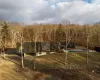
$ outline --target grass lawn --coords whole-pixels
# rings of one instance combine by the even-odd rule
[[[91,68],[98,67],[100,64],[99,60],[100,62],[100,53],[89,53],[89,62],[90,63],[86,64],[86,53],[82,53],[84,52],[80,53],[68,53],[68,61],[67,62],[68,66],[66,67],[65,64],[65,53],[57,53],[44,56],[37,57],[36,60],[37,64],[37,68],[42,68],[43,65],[45,69],[46,68],[73,68],[72,69],[79,67],[77,68],[81,67],[80,68],[88,67],[86,68]],[[42,67],[39,67],[40,66]]]
[[[36,67],[37,69],[48,68],[46,69],[51,68],[49,69],[54,68],[52,69],[59,68],[78,68],[76,67],[81,68],[85,67],[89,68],[98,67],[100,64],[99,60],[100,62],[100,53],[94,52],[96,53],[89,53],[89,62],[90,63],[86,64],[86,53],[82,52],[78,53],[69,52],[71,53],[68,53],[68,59],[66,67],[65,64],[65,55],[67,54],[63,53],[55,53],[42,56],[37,56],[36,59]],[[32,68],[34,64],[33,61],[34,63],[34,56],[28,55],[26,55],[26,57],[24,59],[25,66],[32,69]],[[10,60],[14,62],[15,62],[15,63],[20,65],[21,59],[19,56],[12,54],[14,55],[7,55],[8,60]]]
[[[78,53],[69,52],[71,53],[68,53],[68,61],[66,67],[65,64],[65,53],[55,53],[42,56],[40,56],[36,57],[36,70],[37,70],[50,75],[56,77],[60,77],[61,80],[63,79],[61,78],[64,76],[64,79],[63,80],[78,80],[82,77],[79,76],[84,76],[85,73],[85,76],[83,79],[81,79],[82,80],[92,80],[97,79],[95,80],[100,80],[100,76],[98,73],[98,76],[95,72],[95,74],[91,72],[94,70],[98,70],[96,69],[99,68],[100,62],[100,53],[94,52],[96,53],[89,53],[89,62],[90,63],[86,64],[86,53],[82,52]],[[30,55],[26,55],[24,59],[24,61],[25,67],[31,69],[29,70],[33,70],[34,62],[33,64],[34,60],[34,56]],[[14,55],[8,55],[6,56],[8,60],[12,61],[18,65],[20,65],[21,61],[21,58],[19,56],[12,54]],[[93,79],[89,79],[88,78],[86,79],[84,78],[91,76],[91,74]],[[47,79],[50,80],[59,80],[55,78],[49,78],[51,79]],[[67,79],[68,77],[67,75],[69,75],[69,78],[70,79]],[[66,75],[61,75],[63,74],[67,74]],[[88,74],[90,76],[86,76]],[[81,69],[81,71],[78,70]],[[70,77],[73,76],[73,78]],[[77,77],[79,78],[74,78]]]

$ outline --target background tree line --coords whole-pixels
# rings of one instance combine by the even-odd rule
[[[24,26],[17,24],[12,24],[14,25],[4,22],[5,23],[1,25],[0,30],[0,43],[1,53],[3,53],[3,57],[5,58],[5,54],[6,48],[16,48],[18,42],[19,43],[21,44],[21,60],[22,68],[24,68],[24,63],[23,59],[24,61],[23,53],[24,55],[23,50],[23,43],[26,42],[34,42],[35,44],[35,48],[34,48],[35,50],[33,51],[37,52],[36,46],[37,48],[36,42],[43,42],[56,43],[58,44],[58,48],[60,51],[60,48],[61,42],[65,42],[66,46],[66,51],[68,46],[68,45],[70,42],[74,42],[77,45],[86,47],[86,49],[90,49],[94,49],[94,47],[100,47],[100,25],[79,25],[71,24],[67,25],[57,24],[59,25],[52,24],[48,24],[42,25],[44,24],[38,25],[28,25]],[[65,63],[66,65],[67,59],[67,54],[66,52]],[[87,51],[87,58],[86,63],[88,63],[88,50]],[[34,61],[34,70],[35,68],[35,59]]]
[[[77,45],[78,45],[82,46],[87,47],[87,43],[90,49],[94,49],[92,48],[100,46],[100,25],[82,25],[70,24],[66,25],[58,24],[59,25],[55,24],[48,24],[32,25],[24,25],[24,26],[17,24],[11,24],[7,23],[9,24],[4,23],[4,25],[1,25],[0,30],[0,35],[1,33],[0,38],[1,36],[0,41],[0,48],[4,47],[4,46],[5,44],[5,48],[6,47],[15,48],[16,48],[16,43],[23,41],[24,42],[55,42],[59,44],[61,43],[59,42],[64,42],[65,40],[67,45],[69,42],[73,42]],[[4,26],[8,26],[8,29],[4,28]],[[2,44],[3,44],[4,44],[3,46]],[[4,36],[5,35],[7,36]],[[24,40],[21,40],[22,39]]]

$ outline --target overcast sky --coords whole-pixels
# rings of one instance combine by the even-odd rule
[[[16,22],[22,22],[27,24],[34,23],[58,23],[63,21],[67,21],[68,20],[73,23],[85,24],[89,24],[93,23],[98,22],[100,21],[100,0],[0,0],[0,20],[6,20]]]

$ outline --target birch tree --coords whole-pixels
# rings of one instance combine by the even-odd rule
[[[36,42],[39,41],[40,33],[38,29],[35,29],[33,36],[33,39],[35,43],[35,53],[37,53],[37,47]],[[36,68],[36,57],[35,55],[34,62],[34,71]]]
[[[84,27],[84,36],[85,34],[84,38],[86,38],[86,49],[87,47],[86,56],[86,64],[90,63],[89,62],[89,46],[90,40],[92,36],[92,33],[89,26],[88,27],[84,26],[83,29]]]
[[[30,37],[30,41],[33,42],[34,42],[34,52],[36,55],[37,51],[37,42],[39,41],[40,37],[40,31],[38,29],[34,28],[30,28],[29,31]],[[34,56],[34,64],[33,68],[35,71],[36,67],[36,56]]]
[[[74,33],[73,29],[66,29],[65,32],[65,37],[66,45],[66,49],[65,54],[66,52],[65,61],[65,66],[67,62],[68,64],[68,49],[67,48],[73,37]]]
[[[23,50],[24,52],[23,45],[24,41],[23,36],[23,28],[22,31],[18,32],[18,35],[20,36],[18,36],[20,40],[20,48],[21,60],[21,67],[24,68],[24,54]]]
[[[56,33],[55,39],[56,37],[56,41],[58,45],[58,52],[60,50],[61,42],[64,42],[65,34],[63,28],[64,27],[60,24],[58,28],[57,27],[56,31],[55,35]]]

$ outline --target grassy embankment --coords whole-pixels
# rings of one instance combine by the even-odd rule
[[[72,80],[78,80],[84,76],[84,78],[80,80],[94,80],[94,79],[98,80],[100,79],[100,75],[98,74],[97,73],[97,69],[99,68],[100,62],[99,63],[100,59],[100,53],[96,53],[98,52],[94,53],[89,53],[89,62],[90,63],[86,64],[86,53],[68,53],[68,63],[65,67],[65,53],[59,53],[49,54],[44,56],[36,57],[36,69],[40,72],[42,72],[46,74],[50,75],[54,77],[59,77],[61,80],[63,76],[63,80],[67,80],[65,79]],[[29,55],[26,55],[25,59],[24,57],[25,67],[28,69],[32,71],[33,71],[33,65],[34,57]],[[15,55],[8,55],[7,58],[8,60],[12,61],[17,64],[20,65],[20,62],[21,58]],[[61,75],[64,74],[66,75]],[[69,74],[69,78],[68,76]],[[50,78],[49,80],[51,80]],[[56,80],[55,78],[54,80]]]
[[[37,60],[37,69],[46,68],[41,71],[44,72],[54,75],[53,76],[61,77],[60,78],[60,79],[65,80],[100,80],[100,68],[99,70],[100,66],[100,53],[89,53],[89,62],[90,63],[86,64],[86,53],[82,52],[83,53],[68,53],[68,62],[66,66],[65,65],[65,53],[57,53],[49,55],[37,57],[36,62]]]

